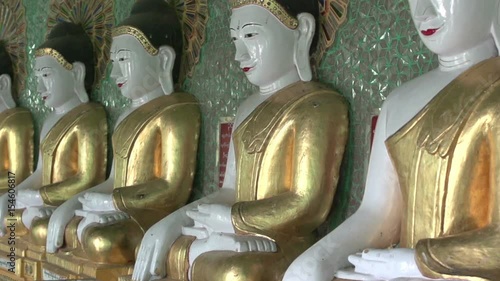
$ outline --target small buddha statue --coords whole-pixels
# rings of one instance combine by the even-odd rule
[[[498,127],[500,100],[500,60],[498,53],[500,34],[500,0],[441,0],[437,1],[409,0],[413,20],[422,41],[440,59],[438,68],[404,84],[392,92],[384,103],[378,122],[369,165],[365,194],[358,211],[337,228],[298,258],[289,268],[284,281],[306,280],[331,281],[336,271],[338,278],[356,280],[500,280],[500,258],[498,247],[500,242],[498,194],[500,190],[498,159],[500,141]],[[348,265],[354,265],[354,270],[345,269],[337,271]]]
[[[251,280],[280,280],[291,261],[315,242],[315,230],[326,218],[332,204],[348,133],[348,105],[343,97],[319,83],[311,82],[312,76],[310,56],[316,45],[316,19],[318,15],[318,1],[300,0],[236,0],[231,2],[232,10],[230,33],[236,48],[236,60],[250,82],[259,87],[259,91],[242,103],[237,112],[223,187],[218,192],[188,205],[162,220],[147,232],[140,247],[132,279],[142,281],[167,276],[167,280],[216,280],[220,281]]]
[[[134,4],[130,16],[114,28],[111,55],[113,66],[111,74],[123,96],[131,100],[131,104],[119,118],[113,136],[114,157],[111,176],[108,180],[74,197],[55,211],[48,225],[47,251],[54,254],[61,246],[66,253],[74,247],[73,255],[100,266],[109,265],[115,269],[118,265],[127,265],[135,259],[135,250],[148,228],[187,202],[191,192],[195,170],[201,115],[198,103],[193,95],[173,90],[178,82],[183,50],[182,28],[174,7],[161,0],[141,0]],[[99,274],[96,270],[91,277],[98,278]]]
[[[16,65],[8,51],[6,45],[9,44],[0,40],[0,145],[3,149],[0,150],[0,158],[4,164],[0,168],[0,193],[5,195],[0,197],[1,205],[7,206],[10,198],[12,203],[15,196],[13,193],[15,186],[19,184],[32,173],[33,165],[33,153],[34,145],[33,140],[34,130],[32,117],[30,112],[26,109],[17,107],[13,97],[13,89],[18,88],[18,79],[23,79],[19,76],[21,71],[15,71]],[[0,224],[0,233],[5,234],[4,224]],[[10,188],[12,195],[7,194]],[[1,209],[0,213],[8,210]]]
[[[54,208],[78,193],[104,180],[106,171],[107,129],[106,115],[104,109],[101,105],[89,102],[87,91],[91,90],[94,80],[94,62],[93,47],[90,39],[80,25],[68,22],[61,22],[52,29],[46,40],[36,51],[35,67],[34,71],[38,81],[37,90],[44,102],[45,106],[53,109],[42,125],[40,139],[40,153],[38,164],[34,173],[17,186],[16,207],[16,234],[20,235],[30,229],[35,218],[39,219],[48,217]],[[8,207],[4,204],[0,204],[1,210]],[[4,213],[0,219],[6,219]]]

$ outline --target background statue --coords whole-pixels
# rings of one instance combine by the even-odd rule
[[[497,249],[500,238],[498,231],[497,175],[499,170],[496,166],[498,154],[497,126],[499,98],[498,87],[499,71],[498,50],[500,1],[428,0],[409,0],[412,16],[424,44],[439,57],[439,68],[406,83],[394,91],[385,102],[380,115],[375,135],[363,202],[355,214],[297,259],[288,270],[284,280],[331,280],[336,271],[348,265],[348,259],[355,267],[355,272],[340,271],[338,277],[359,280],[389,280],[397,278],[422,279],[426,278],[472,280],[497,280],[500,275],[500,260]],[[400,248],[386,249],[397,242]],[[365,248],[380,248],[384,250],[365,250]]]
[[[216,193],[188,205],[162,220],[148,231],[141,245],[133,275],[133,280],[147,280],[152,276],[166,276],[174,280],[280,280],[290,261],[313,243],[315,238],[314,231],[326,218],[331,206],[347,136],[347,104],[341,96],[322,85],[311,81],[312,77],[310,57],[316,46],[316,21],[319,11],[316,1],[241,1],[230,1],[233,9],[230,27],[231,36],[236,48],[236,60],[251,83],[259,87],[259,91],[247,99],[238,109],[223,188]]]

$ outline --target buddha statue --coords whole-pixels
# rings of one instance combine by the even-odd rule
[[[23,251],[29,248],[30,241],[27,235],[35,221],[46,218],[50,215],[53,209],[74,195],[104,180],[106,171],[107,129],[106,115],[103,107],[96,103],[89,102],[87,92],[91,89],[94,82],[94,59],[92,43],[80,25],[68,22],[61,22],[51,30],[45,42],[37,48],[34,71],[38,81],[37,91],[43,100],[46,107],[54,109],[44,121],[40,136],[41,141],[37,168],[30,176],[16,187],[15,211],[4,202],[0,202],[0,209],[4,210],[0,219],[7,225],[15,224],[16,250]],[[38,263],[44,249],[35,248],[36,255],[30,257],[34,263]]]
[[[500,34],[500,0],[409,0],[413,20],[423,43],[439,57],[439,67],[402,85],[391,93],[383,105],[377,126],[369,165],[365,194],[358,211],[292,263],[285,276],[284,281],[310,280],[331,281],[336,271],[337,278],[358,280],[500,280],[500,257],[498,253],[500,238],[497,195],[500,189],[497,162],[500,133],[497,129],[500,116],[500,59],[498,53]],[[349,262],[355,266],[354,270],[343,269]]]
[[[114,159],[110,179],[72,198],[55,211],[48,225],[47,251],[55,254],[59,248],[63,253],[54,255],[59,260],[52,264],[74,273],[79,270],[67,265],[66,260],[78,261],[86,260],[86,267],[92,267],[92,271],[84,269],[86,277],[108,280],[115,280],[107,273],[111,267],[117,272],[114,276],[126,275],[135,257],[135,251],[148,228],[172,212],[186,204],[191,192],[195,170],[201,115],[198,103],[193,95],[174,90],[174,86],[178,83],[183,51],[183,42],[181,25],[174,8],[163,0],[141,0],[134,4],[130,16],[114,28],[111,55],[113,66],[111,75],[123,96],[131,100],[131,104],[118,119],[113,136]],[[67,254],[68,250],[73,254],[70,258]],[[42,236],[39,241],[45,242]]]
[[[51,213],[50,210],[82,191],[104,180],[106,171],[107,128],[106,117],[103,107],[98,104],[89,102],[87,91],[90,91],[94,80],[94,60],[92,43],[81,26],[77,24],[66,22],[62,22],[52,29],[46,41],[36,50],[35,73],[38,80],[37,90],[44,102],[45,106],[54,109],[44,122],[40,137],[41,142],[39,164],[33,174],[24,182],[17,187],[16,208],[23,209],[20,222],[29,229],[35,217],[44,217]]]
[[[32,173],[33,165],[33,151],[34,147],[33,138],[34,133],[33,122],[30,112],[26,109],[17,107],[13,97],[15,89],[19,88],[18,83],[20,73],[13,71],[16,67],[15,63],[7,50],[7,43],[0,41],[0,145],[3,149],[0,150],[0,158],[4,164],[0,168],[0,194],[6,194],[10,188],[12,194],[13,188],[24,180]],[[8,199],[12,199],[13,195],[0,196],[0,200],[7,204]],[[5,232],[5,228],[1,224],[0,232]]]
[[[280,280],[291,261],[315,242],[315,230],[326,219],[332,204],[348,133],[348,106],[343,97],[321,84],[313,82],[309,56],[315,48],[316,18],[318,14],[317,1],[257,0],[231,0],[232,10],[230,31],[236,50],[235,58],[251,83],[259,87],[259,91],[242,103],[237,112],[223,187],[215,193],[190,204],[165,218],[150,229],[141,243],[132,279],[141,281],[167,276],[167,280],[232,280]]]

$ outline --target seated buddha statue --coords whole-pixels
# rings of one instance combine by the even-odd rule
[[[256,0],[231,0],[232,10],[230,31],[236,50],[235,59],[250,82],[259,87],[259,91],[252,95],[238,107],[223,187],[217,192],[188,205],[162,220],[148,231],[140,246],[132,280],[149,280],[167,275],[167,280],[232,280],[280,280],[291,261],[316,241],[315,230],[326,219],[332,204],[348,133],[348,105],[344,98],[320,83],[312,82],[310,55],[316,44],[316,19],[318,15],[318,1]]]
[[[15,217],[10,211],[7,219],[5,211],[0,219],[16,220],[16,235],[21,235],[30,229],[35,218],[46,218],[54,208],[73,196],[105,179],[107,142],[107,124],[105,111],[101,105],[89,102],[87,93],[92,87],[94,80],[94,59],[92,43],[81,26],[66,21],[56,25],[50,32],[46,40],[36,51],[34,72],[38,80],[37,90],[46,106],[53,109],[43,124],[40,137],[41,141],[38,164],[35,171],[24,181],[16,187],[16,208]],[[0,209],[7,210],[7,204],[0,203]]]
[[[500,240],[500,224],[498,195],[500,191],[499,160],[500,131],[498,126],[500,117],[500,60],[498,53],[500,34],[500,1],[486,0],[473,1],[457,0],[424,1],[409,0],[413,20],[422,41],[439,59],[439,67],[402,85],[391,93],[383,105],[377,126],[369,165],[365,194],[358,211],[337,228],[298,258],[287,271],[284,281],[310,280],[331,281],[335,272],[351,263],[355,266],[354,270],[344,269],[336,274],[338,278],[356,280],[491,280],[500,280],[500,258],[498,247]]]
[[[128,265],[134,260],[136,248],[149,227],[185,204],[188,200],[191,192],[194,176],[201,118],[198,102],[192,95],[174,90],[174,85],[178,83],[183,50],[182,30],[175,9],[162,0],[141,0],[134,4],[130,16],[114,28],[111,55],[113,66],[111,74],[123,96],[131,100],[131,104],[119,118],[112,137],[114,157],[111,176],[108,180],[72,198],[55,211],[48,224],[47,251],[54,254],[60,248],[65,252],[72,251],[77,260],[83,258],[96,265]],[[98,278],[99,273],[95,271],[90,277]],[[58,263],[65,270],[72,270]]]
[[[32,173],[33,165],[33,151],[34,147],[33,138],[34,133],[33,122],[30,112],[26,109],[17,107],[13,97],[16,88],[19,88],[18,79],[22,79],[19,74],[15,69],[17,65],[13,60],[6,47],[7,43],[0,41],[0,148],[0,158],[3,164],[0,168],[0,194],[4,194],[8,192],[9,186],[13,187],[20,183]],[[8,201],[9,195],[5,196],[1,196],[0,200]],[[2,223],[0,227],[0,233],[5,230]],[[14,198],[14,195],[9,196]]]

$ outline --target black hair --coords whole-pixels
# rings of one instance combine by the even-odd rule
[[[163,0],[138,0],[133,6],[130,16],[116,26],[130,26],[138,29],[142,31],[152,45],[157,49],[166,45],[171,47],[175,50],[176,54],[173,70],[173,77],[174,83],[178,83],[183,50],[184,39],[183,37],[181,24],[177,16],[175,8],[167,3]]]
[[[14,77],[13,63],[11,58],[7,50],[5,42],[1,41],[0,42],[0,75],[7,74],[10,76],[12,82],[12,86],[16,85],[15,84],[15,80],[18,77]]]
[[[319,25],[318,21],[319,17],[319,5],[318,0],[273,0],[278,3],[285,9],[287,13],[295,18],[297,18],[299,14],[304,13],[309,13],[315,18],[316,22],[316,28],[310,50],[310,54],[314,53],[316,49],[318,41],[318,33]]]
[[[93,46],[91,39],[86,33],[83,27],[79,24],[68,22],[60,22],[53,27],[46,40],[38,49],[51,48],[60,53],[68,63],[80,62],[84,64],[86,72],[85,81],[85,87],[88,92],[90,92],[94,83],[95,75],[95,60]]]

